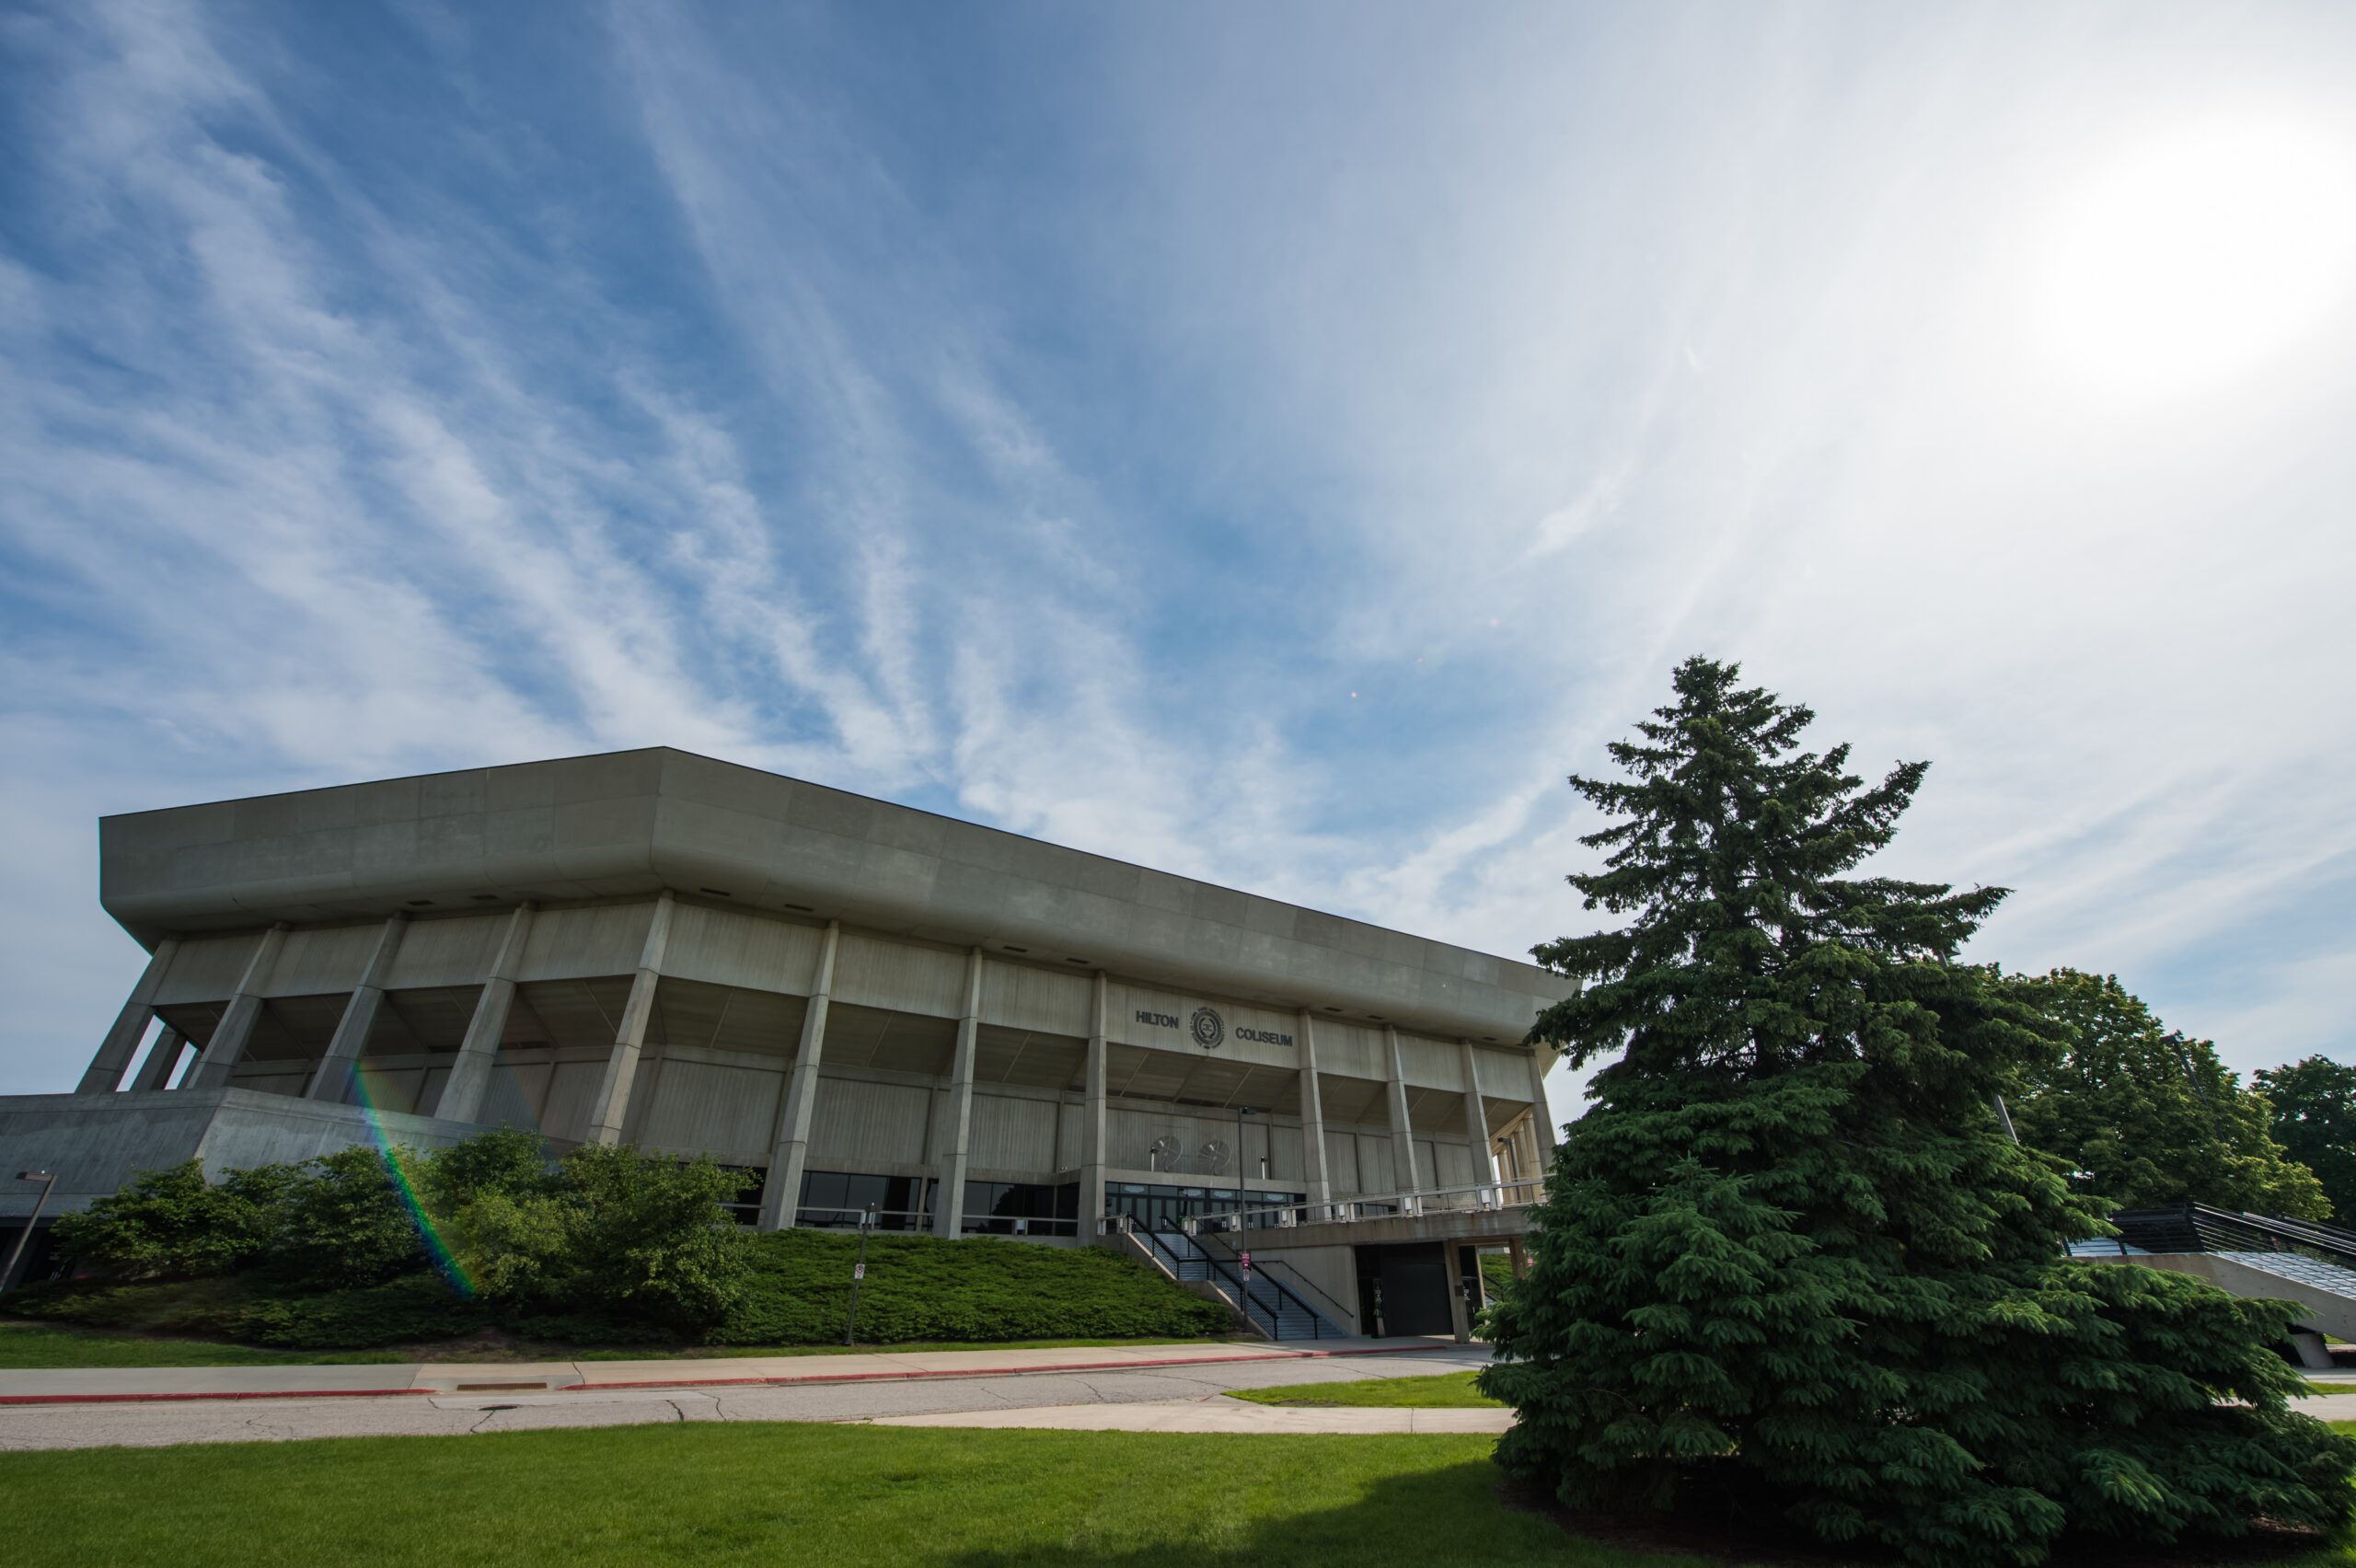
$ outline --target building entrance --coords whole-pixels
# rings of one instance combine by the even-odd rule
[[[1303,1194],[1253,1189],[1248,1193],[1233,1189],[1142,1183],[1107,1183],[1105,1203],[1108,1217],[1127,1217],[1135,1228],[1150,1231],[1177,1232],[1184,1220],[1212,1214],[1226,1215],[1246,1206],[1273,1206],[1300,1204]]]
[[[1449,1294],[1451,1287],[1441,1242],[1360,1246],[1355,1249],[1358,1282],[1361,1332],[1376,1336],[1449,1335],[1454,1333]]]

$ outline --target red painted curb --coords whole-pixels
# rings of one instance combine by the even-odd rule
[[[895,1371],[787,1377],[662,1379],[571,1384],[549,1388],[547,1393],[652,1389],[770,1386],[967,1378],[1199,1365],[1238,1364],[1420,1352],[1449,1347],[1416,1344],[1364,1348],[1346,1351],[1311,1350],[1223,1356],[1194,1356],[988,1368]],[[456,1393],[456,1389],[408,1387],[362,1389],[345,1389],[0,1395],[0,1405],[21,1405],[338,1398],[365,1398]]]
[[[433,1389],[411,1388],[396,1389],[192,1391],[61,1394],[0,1395],[0,1405],[77,1403],[154,1402],[221,1400],[225,1401],[311,1398],[368,1398],[432,1393]]]

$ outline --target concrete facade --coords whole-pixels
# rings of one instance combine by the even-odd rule
[[[49,1164],[62,1178],[53,1207],[78,1207],[137,1170],[198,1155],[218,1169],[368,1133],[364,1104],[407,1142],[441,1143],[484,1125],[530,1125],[560,1145],[590,1138],[720,1159],[751,1172],[746,1216],[768,1226],[841,1223],[872,1202],[899,1228],[1082,1239],[1097,1216],[1189,1191],[1213,1210],[1243,1194],[1322,1200],[1536,1175],[1553,1152],[1541,1084],[1551,1057],[1523,1044],[1530,1021],[1570,984],[1533,966],[687,753],[659,748],[153,811],[101,822],[101,903],[154,957],[72,1095],[0,1099],[0,1163]]]

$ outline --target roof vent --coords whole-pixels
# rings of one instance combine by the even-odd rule
[[[1003,951],[1011,953],[1027,955],[1030,951],[1025,947],[1015,946],[1011,944],[1002,944]]]
[[[1074,965],[1086,966],[1091,961],[1083,958],[1074,957],[1068,957],[1064,961]]]
[[[811,906],[804,905],[793,903],[786,903],[783,907],[791,910],[806,913],[814,912]]]
[[[727,891],[707,886],[698,888],[699,893],[723,898],[730,898],[733,895]]]

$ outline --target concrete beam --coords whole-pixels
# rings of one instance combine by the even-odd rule
[[[443,1087],[434,1114],[441,1119],[471,1122],[479,1119],[516,990],[516,982],[537,907],[527,901],[514,909],[494,958],[459,1050]]]
[[[1392,1139],[1394,1179],[1399,1192],[1415,1192],[1423,1185],[1417,1177],[1411,1121],[1406,1096],[1405,1076],[1398,1030],[1387,1023],[1384,1031],[1388,1076],[1388,1090],[1386,1100]]]
[[[133,1085],[135,1091],[155,1091],[169,1089],[172,1076],[185,1052],[187,1039],[179,1031],[167,1026],[162,1030]]]
[[[1086,1049],[1084,1074],[1085,1102],[1081,1121],[1080,1216],[1082,1239],[1092,1239],[1105,1209],[1107,1124],[1107,1078],[1106,1074],[1109,986],[1107,975],[1100,970],[1094,976],[1091,1003],[1091,1027]]]
[[[666,890],[659,895],[603,1079],[590,1114],[587,1141],[612,1146],[619,1143],[651,1012],[675,910],[675,896]]]
[[[1461,1070],[1465,1085],[1465,1112],[1467,1134],[1473,1147],[1473,1171],[1476,1180],[1493,1189],[1498,1184],[1494,1142],[1489,1134],[1484,1098],[1478,1082],[1477,1061],[1479,1054],[1468,1039],[1460,1042]]]
[[[1545,1087],[1545,1074],[1556,1059],[1553,1047],[1539,1042],[1531,1042],[1528,1058],[1532,1110],[1532,1133],[1538,1155],[1537,1175],[1542,1178],[1550,1172],[1553,1160],[1559,1131],[1548,1102]]]
[[[261,936],[223,1017],[190,1074],[188,1087],[202,1089],[226,1088],[248,1042],[262,1006],[260,991],[283,946],[288,927],[283,923],[269,928]]]
[[[1314,1041],[1313,1016],[1304,1009],[1299,1013],[1298,1038],[1299,1055],[1300,1100],[1304,1158],[1304,1181],[1307,1201],[1314,1205],[1332,1202],[1332,1188],[1328,1170],[1324,1124]]]
[[[790,1228],[795,1224],[805,1168],[812,1115],[818,1087],[826,1018],[840,934],[839,921],[827,923],[797,1049],[790,1074],[763,1195],[759,1227],[764,1229]]]
[[[77,1086],[77,1094],[114,1093],[144,1038],[152,1018],[153,1000],[179,947],[178,940],[167,938],[158,942],[149,960]]]
[[[407,924],[406,914],[396,914],[386,920],[371,956],[307,1088],[306,1098],[345,1103],[352,1077],[383,1000],[385,982]]]
[[[966,999],[958,1027],[949,1090],[949,1098],[939,1136],[939,1194],[934,1217],[934,1234],[953,1239],[961,1236],[964,1192],[970,1162],[971,1117],[983,971],[982,949],[972,949],[967,963]]]

